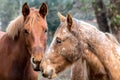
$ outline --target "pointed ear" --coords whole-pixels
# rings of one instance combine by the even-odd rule
[[[60,19],[61,22],[64,22],[66,18],[59,12],[57,14]]]
[[[22,7],[22,13],[25,19],[29,14],[30,12],[30,9],[27,3],[24,3]]]
[[[67,27],[70,32],[72,27],[73,22],[72,17],[70,14],[67,14]]]
[[[44,18],[45,18],[48,12],[48,8],[46,4],[47,3],[42,3],[42,4],[39,10],[40,15]]]

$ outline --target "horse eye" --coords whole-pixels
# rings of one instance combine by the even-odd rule
[[[29,34],[28,30],[25,29],[24,32],[27,36]]]
[[[56,38],[56,42],[57,44],[60,43],[58,44],[62,43],[62,40],[60,38]]]
[[[45,33],[48,31],[46,28]]]

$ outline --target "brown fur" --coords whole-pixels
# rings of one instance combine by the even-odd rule
[[[89,69],[87,65],[86,60],[82,58],[81,58],[75,62],[72,66],[71,71],[71,80],[91,80],[89,79],[89,75],[88,72],[89,74]]]
[[[6,34],[4,34],[0,40],[0,80],[37,80],[38,78],[38,73],[34,71],[31,62],[31,57],[34,58],[34,61],[38,60],[38,61],[42,59],[42,54],[43,56],[46,46],[46,41],[47,37],[45,31],[47,29],[47,25],[45,17],[47,16],[45,14],[44,18],[40,15],[43,13],[38,13],[40,12],[36,9],[30,8],[29,7],[26,2],[22,8],[22,14],[24,14],[20,16],[11,22],[8,27],[7,30]],[[38,63],[34,63],[34,65],[40,65]],[[45,7],[45,3],[43,3],[44,5]],[[41,7],[43,7],[42,5]]]
[[[85,70],[85,74],[79,74],[81,75],[79,79],[77,80],[80,80],[80,78],[83,77],[81,80],[88,80],[86,79],[93,80],[119,80],[120,78],[120,56],[119,51],[120,53],[120,47],[118,41],[110,35],[104,33],[98,30],[98,29],[91,25],[82,21],[80,21],[76,19],[74,19],[70,16],[68,16],[66,20],[66,17],[65,20],[60,20],[63,21],[60,25],[56,31],[52,42],[47,53],[47,54],[42,61],[40,66],[43,71],[43,75],[46,77],[51,79],[52,78],[56,77],[58,73],[62,71],[67,67],[75,63],[82,58],[83,62],[78,65],[82,65],[80,68],[76,69],[78,68],[73,67],[73,71],[74,69],[78,70],[78,69],[83,70],[80,72],[84,72]],[[57,72],[57,68],[59,68],[59,72]],[[72,25],[70,27],[69,23],[70,25],[72,21]],[[85,65],[84,59],[87,63]],[[77,65],[73,65],[76,66],[78,66]],[[83,68],[84,66],[84,70]],[[74,70],[73,72],[75,72]]]
[[[107,73],[104,67],[100,61],[93,53],[89,52],[87,51],[89,50],[85,51],[82,58],[78,60],[75,64],[73,64],[72,72],[71,73],[72,75],[71,80],[109,80],[108,74]],[[85,61],[84,62],[80,62],[81,59]],[[85,63],[86,60],[87,63]],[[85,73],[87,74],[82,74]]]
[[[91,54],[89,57],[88,54],[89,56],[88,51],[89,50],[85,51],[85,54],[87,51],[87,54],[84,55],[84,57],[88,62],[88,64],[85,64],[88,66],[89,64],[89,67],[93,70],[89,71],[93,73],[94,74],[89,74],[89,80],[103,80],[110,79],[105,77],[108,77],[108,73],[106,72],[105,71],[104,67],[98,59],[94,54]],[[78,63],[74,64],[74,68],[72,70],[72,74],[71,72],[72,76],[72,80],[80,80],[78,79],[87,80],[82,78],[81,78],[78,76],[75,75],[79,74],[83,75],[80,73],[82,73],[84,69],[83,70],[79,70],[79,67],[80,69],[82,65],[80,64],[82,63],[76,62]],[[104,34],[111,40],[117,44],[120,44],[118,42],[112,34],[106,33]],[[77,71],[76,69],[77,67]],[[89,69],[88,67],[87,69]],[[88,56],[85,56],[86,55]]]

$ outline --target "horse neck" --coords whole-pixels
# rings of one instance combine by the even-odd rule
[[[105,51],[104,47],[105,48],[109,46],[109,48],[113,47],[108,45],[110,45],[110,42],[112,44],[114,43],[110,41],[103,32],[100,31],[91,25],[89,25],[89,24],[82,21],[78,21],[77,20],[76,25],[73,29],[73,32],[72,32],[76,38],[77,38],[80,43],[82,43],[82,44],[85,50],[86,48],[95,53],[97,53],[97,52],[100,46],[102,50],[103,48],[103,51]]]
[[[89,44],[89,50],[91,51],[98,57],[102,64],[104,66],[107,71],[108,74],[109,72],[109,79],[111,76],[111,79],[116,80],[118,80],[120,75],[120,73],[117,71],[120,70],[119,65],[120,67],[120,59],[119,61],[120,57],[119,54],[117,50],[120,49],[120,47],[115,43],[106,37],[104,33],[100,32],[98,33],[100,34],[96,33],[95,37],[91,38],[93,39],[88,40]]]
[[[92,77],[94,75],[97,73],[98,74],[106,74],[105,69],[101,62],[98,58],[98,56],[96,56],[97,48],[98,50],[97,45],[100,44],[102,45],[104,43],[100,41],[101,38],[100,37],[104,35],[105,34],[103,34],[99,31],[93,31],[95,30],[91,28],[87,30],[86,31],[87,27],[83,27],[79,24],[75,27],[74,32],[74,34],[77,38],[79,42],[80,45],[84,45],[79,47],[83,49],[80,49],[83,51],[81,52],[80,50],[80,53],[82,53],[82,58],[86,60],[87,62],[87,64],[85,65],[89,66],[90,72],[92,71],[92,75],[93,73]],[[87,67],[86,69],[87,77],[90,76],[91,76],[91,74],[90,75]],[[98,65],[100,66],[96,66],[96,64]],[[79,61],[81,59],[80,57]],[[84,64],[83,68],[85,66]],[[88,31],[89,30],[91,31]],[[104,41],[104,38],[103,39]],[[98,72],[99,70],[99,73]]]
[[[100,31],[95,28],[89,28],[86,26],[87,27],[80,28],[78,34],[78,40],[84,44],[85,45],[81,46],[85,48],[82,50],[87,50],[91,52],[92,52],[92,54],[96,55],[97,59],[98,58],[105,68],[110,75],[113,80],[118,80],[120,75],[120,73],[118,71],[120,70],[119,65],[120,67],[120,55],[119,57],[117,49],[120,49],[120,47],[118,45],[108,38],[106,36],[103,32]],[[91,55],[90,53],[89,55]]]
[[[95,54],[100,55],[100,53],[109,53],[109,55],[112,54],[114,54],[110,52],[115,51],[116,45],[119,49],[120,48],[116,43],[116,42],[108,38],[105,34],[105,33],[102,32],[98,30],[98,29],[91,25],[82,21],[81,21],[74,19],[76,20],[76,24],[73,28],[72,30],[72,34],[77,38],[80,43],[81,41],[83,45],[82,48],[83,46],[86,50],[86,47],[88,49]]]

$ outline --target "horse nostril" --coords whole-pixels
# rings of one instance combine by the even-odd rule
[[[41,61],[38,61],[33,58],[32,59],[32,65],[34,70],[36,71],[40,71],[40,68],[39,68]]]
[[[34,61],[35,64],[40,64],[42,62],[40,61]]]
[[[41,75],[46,78],[48,77],[48,74],[44,73]]]
[[[35,64],[40,64],[42,62],[37,60],[36,60],[33,58],[32,57],[32,62]]]
[[[50,79],[52,77],[53,73],[53,69],[52,69],[47,73],[42,70],[42,76],[45,77],[49,78]]]

